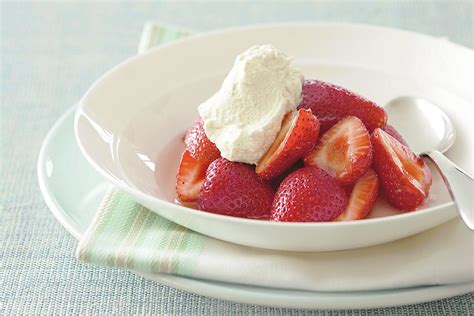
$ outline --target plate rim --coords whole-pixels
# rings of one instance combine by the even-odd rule
[[[48,158],[48,153],[49,145],[52,141],[61,127],[62,127],[64,123],[77,109],[77,103],[68,109],[59,117],[48,131],[41,144],[40,150],[38,155],[36,167],[37,171],[37,178],[40,190],[44,200],[50,210],[59,222],[71,235],[78,240],[80,239],[82,235],[77,227],[72,224],[72,219],[55,198],[49,193],[53,190],[49,185],[47,172]]]

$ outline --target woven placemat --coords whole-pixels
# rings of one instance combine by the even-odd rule
[[[2,2],[1,40],[0,165],[0,315],[28,315],[51,314],[58,315],[119,314],[206,315],[262,315],[266,314],[285,315],[468,315],[473,313],[474,293],[429,303],[392,308],[352,311],[309,311],[273,308],[228,302],[192,294],[155,283],[129,272],[115,269],[93,267],[77,261],[73,253],[78,243],[51,215],[41,196],[36,179],[36,161],[41,142],[54,121],[105,71],[136,52],[137,40],[142,30],[143,21],[150,18],[164,20],[202,30],[239,24],[294,19],[369,22],[415,30],[441,36],[446,35],[459,42],[473,47],[472,1],[411,2],[403,1],[370,1],[347,4],[339,1],[313,3],[292,2],[267,5],[263,2],[224,4],[199,2],[151,4],[143,1],[133,6],[101,2],[59,4],[55,2]]]

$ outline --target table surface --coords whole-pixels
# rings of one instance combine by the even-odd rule
[[[401,28],[447,38],[470,48],[474,47],[473,26],[474,7],[471,1],[446,1],[433,2],[387,1],[278,2],[274,4],[267,2],[179,2],[126,4],[122,3],[89,2],[84,4],[51,2],[38,3],[18,2],[1,2],[1,66],[0,203],[0,314],[73,314],[96,313],[211,314],[303,314],[303,311],[238,304],[195,295],[151,282],[126,271],[91,266],[77,261],[74,257],[76,242],[53,218],[42,199],[36,180],[36,160],[42,139],[56,119],[77,100],[99,75],[119,62],[135,53],[143,23],[150,19],[199,31],[203,31],[235,25],[282,21],[338,21],[375,24]],[[473,311],[474,293],[430,303],[394,308],[341,312],[336,313],[385,314],[467,314]]]

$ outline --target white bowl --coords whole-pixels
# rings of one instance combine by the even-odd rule
[[[270,43],[294,57],[294,64],[300,67],[307,78],[316,78],[339,84],[356,91],[381,104],[399,95],[417,95],[429,98],[441,106],[451,118],[458,133],[458,140],[447,155],[463,168],[472,171],[472,109],[470,102],[472,95],[472,51],[445,41],[417,34],[383,28],[345,24],[281,24],[234,29],[197,36],[167,45],[130,59],[117,66],[100,78],[85,94],[76,113],[75,124],[76,137],[82,152],[91,164],[112,183],[131,195],[136,200],[158,214],[188,228],[219,239],[248,246],[289,251],[330,251],[370,246],[403,238],[429,229],[456,217],[457,212],[438,173],[432,168],[434,179],[430,197],[424,206],[413,212],[400,214],[382,202],[378,203],[370,219],[350,222],[320,223],[282,223],[244,219],[212,214],[180,206],[174,203],[175,174],[183,147],[181,139],[185,131],[197,118],[197,106],[216,91],[230,68],[236,55],[254,44]]]

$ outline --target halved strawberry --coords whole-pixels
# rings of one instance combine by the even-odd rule
[[[387,133],[380,129],[376,129],[371,136],[374,154],[374,168],[378,175],[380,180],[381,186],[389,202],[398,209],[407,211],[416,209],[425,199],[428,195],[432,180],[431,172],[424,162],[424,160]]]
[[[205,132],[202,119],[198,118],[194,125],[187,131],[184,141],[187,149],[193,158],[202,161],[210,163],[216,159],[220,156],[220,152],[216,145],[210,141]]]
[[[373,169],[369,169],[366,174],[359,179],[355,184],[350,195],[348,203],[343,213],[342,213],[333,221],[341,221],[358,220],[366,218],[373,208],[378,195],[378,190],[379,186],[377,174],[375,173]]]
[[[362,121],[369,131],[373,131],[376,128],[382,128],[386,126],[387,116],[384,110],[375,103],[363,97],[344,88],[329,83],[316,80],[306,80],[303,85],[302,98],[299,108],[304,108],[311,109],[318,118],[321,125],[321,132],[325,132],[340,120],[347,116],[356,116]]]
[[[317,166],[323,169],[338,180],[342,184],[346,185],[354,183],[359,178],[366,173],[372,161],[372,148],[369,134],[361,120],[354,116],[350,116],[341,120],[323,135],[315,148],[305,155],[304,160],[305,165],[310,166]]]
[[[176,192],[179,200],[183,202],[192,202],[197,201],[202,185],[204,181],[209,162],[204,161],[200,161],[192,157],[189,151],[185,150],[181,158],[180,164],[178,170],[176,180]]]
[[[271,207],[274,195],[274,191],[268,183],[257,176],[253,167],[247,164],[228,161],[222,157],[212,162],[206,172],[206,177],[199,196],[198,203],[199,209],[208,212],[238,217],[260,219],[269,219]]]
[[[256,165],[256,173],[264,179],[271,179],[281,174],[286,170],[306,153],[313,148],[317,141],[319,134],[319,123],[316,117],[312,114],[311,110],[302,109],[289,113],[285,116],[280,131],[271,147]]]
[[[393,137],[397,140],[402,144],[408,147],[410,146],[408,144],[402,136],[392,125],[388,124],[387,124],[383,130],[391,136]]]
[[[178,198],[181,202],[193,202],[197,201],[203,183],[205,178],[206,171],[211,162],[220,157],[220,153],[215,144],[210,141],[206,135],[203,126],[203,122],[200,117],[187,132],[184,139],[186,149],[181,158],[176,180],[176,191]]]
[[[305,167],[292,172],[281,184],[277,192],[273,201],[271,219],[275,221],[290,222],[319,222],[330,221],[342,213],[346,206],[347,202],[347,197],[344,190],[337,181],[323,170],[316,167]]]

